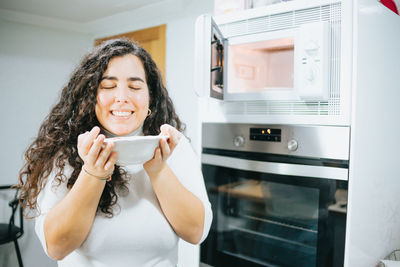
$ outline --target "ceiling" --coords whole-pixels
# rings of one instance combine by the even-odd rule
[[[109,16],[126,11],[140,8],[165,1],[166,0],[82,0],[21,0],[0,0],[0,9],[21,13],[27,13],[33,15],[55,19],[79,23],[85,23]]]

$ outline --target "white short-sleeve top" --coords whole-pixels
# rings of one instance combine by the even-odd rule
[[[114,216],[110,219],[100,212],[96,215],[93,225],[86,239],[80,247],[58,262],[58,267],[74,267],[139,266],[143,267],[152,266],[162,267],[176,266],[178,261],[178,244],[179,238],[174,231],[163,214],[147,174],[144,170],[142,164],[123,167],[128,172],[129,182],[129,192],[119,197],[117,205],[113,206]],[[212,219],[211,205],[208,199],[201,170],[200,162],[187,139],[183,135],[167,162],[169,166],[182,184],[202,201],[205,210],[204,227],[201,242],[207,237]],[[36,219],[35,230],[46,253],[47,249],[43,226],[45,217],[49,210],[61,200],[69,191],[64,183],[57,187],[53,172],[48,178],[45,188],[40,193],[38,197],[38,205],[41,213]],[[66,166],[64,170],[67,177],[72,173],[72,167]]]

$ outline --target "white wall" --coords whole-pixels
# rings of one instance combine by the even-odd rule
[[[93,39],[155,26],[167,23],[167,43],[166,76],[167,87],[178,114],[187,127],[186,135],[191,139],[196,150],[199,146],[197,103],[193,88],[194,42],[194,21],[199,14],[212,12],[213,0],[200,1],[188,0],[167,0],[158,4],[112,16],[83,25],[88,34],[77,33],[11,22],[0,19],[0,69],[1,93],[0,104],[3,110],[0,116],[1,131],[0,135],[4,141],[0,154],[0,166],[2,170],[1,184],[10,184],[15,183],[23,161],[23,153],[36,135],[41,122],[55,103],[61,89],[66,83],[73,69],[86,51],[91,48]],[[57,266],[44,253],[35,234],[32,221],[25,221],[26,232],[19,242],[25,266]],[[182,241],[179,253],[180,257],[179,266],[196,266],[199,261],[198,247]],[[1,245],[0,250],[0,267],[17,266],[16,256],[12,245]],[[0,221],[6,220],[9,215],[5,201],[7,195],[0,192]]]
[[[0,167],[2,171],[0,184],[15,184],[22,164],[24,152],[36,134],[41,123],[56,100],[62,87],[66,83],[71,72],[84,53],[92,46],[92,40],[89,35],[53,30],[5,21],[0,19],[0,81],[1,88],[0,105],[2,109],[0,117],[2,148],[0,152]],[[46,257],[33,230],[33,221],[25,221],[26,232],[19,242],[25,266],[56,266],[54,262]],[[0,250],[0,267],[11,266],[17,266],[16,256],[13,245],[1,245]],[[7,221],[9,214],[5,199],[6,195],[0,192],[0,222]]]

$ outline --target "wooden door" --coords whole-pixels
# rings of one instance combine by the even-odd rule
[[[132,32],[116,35],[95,40],[94,45],[96,46],[107,40],[116,38],[120,38],[124,37],[135,41],[139,43],[147,52],[149,52],[155,62],[162,73],[163,79],[165,82],[165,66],[166,44],[166,24],[158,26],[144,29]]]

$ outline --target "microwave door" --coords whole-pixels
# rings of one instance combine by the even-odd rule
[[[200,97],[208,97],[208,96],[219,99],[223,99],[224,77],[225,43],[226,41],[211,15],[205,14],[198,17],[196,21],[195,38],[195,82],[194,86],[196,94]]]
[[[211,48],[210,83],[210,96],[219,99],[224,99],[223,95],[224,89],[224,74],[225,46],[226,41],[224,38],[218,26],[215,22],[212,17],[210,17],[211,21],[211,45],[210,50]]]

